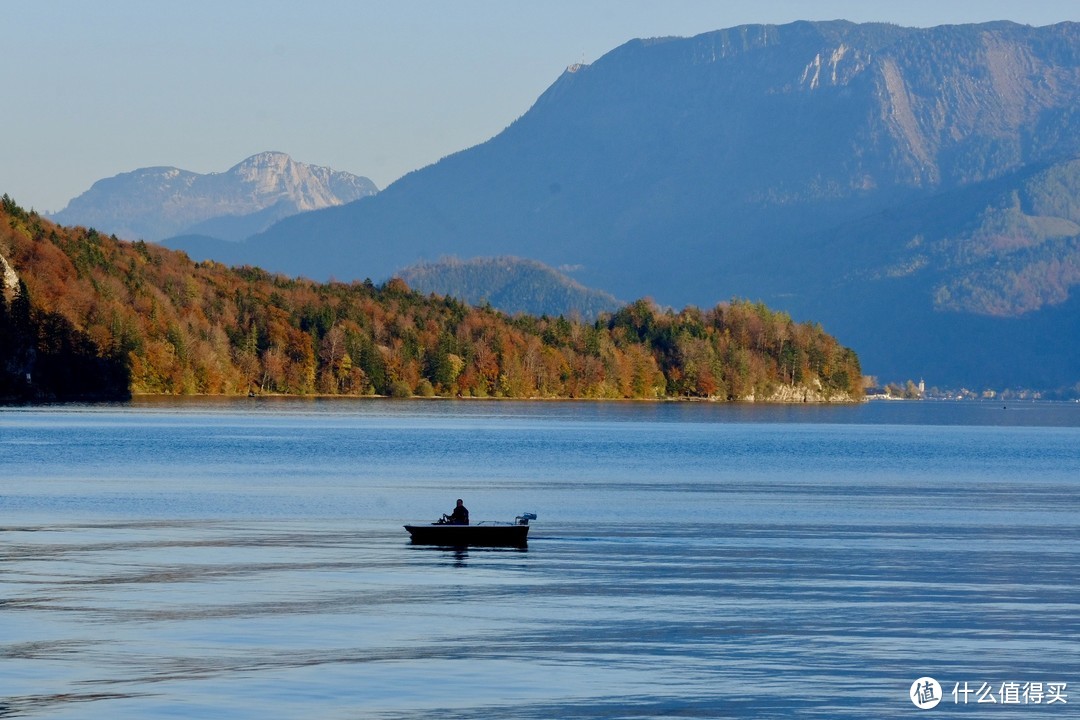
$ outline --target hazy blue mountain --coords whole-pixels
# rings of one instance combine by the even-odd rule
[[[1076,297],[1075,160],[1080,157],[1080,25],[1071,22],[1037,29],[1005,22],[920,29],[837,21],[733,28],[697,36],[630,41],[591,64],[569,68],[522,117],[493,139],[406,176],[373,198],[286,219],[240,245],[215,251],[221,260],[258,263],[274,270],[323,277],[384,277],[406,264],[450,254],[465,257],[513,254],[556,266],[580,266],[574,278],[622,297],[653,296],[659,303],[708,305],[733,296],[747,297],[819,322],[859,351],[866,371],[888,378],[925,377],[928,384],[1058,387],[1080,381],[1080,339]]]
[[[201,234],[228,240],[240,240],[266,229],[276,221],[300,212],[344,204],[376,193],[377,189],[369,179],[325,168],[297,162],[284,153],[264,152],[247,159],[223,173],[200,174],[171,167],[143,168],[98,181],[87,191],[71,201],[67,207],[50,217],[61,224],[86,226],[127,239],[143,239],[157,241],[179,234]]]
[[[587,288],[566,274],[536,261],[505,256],[464,260],[451,258],[432,263],[418,263],[396,272],[411,288],[422,292],[454,297],[474,305],[486,304],[512,314],[519,312],[537,316],[577,315],[585,319],[594,319],[602,312],[613,312],[624,304],[608,293]]]

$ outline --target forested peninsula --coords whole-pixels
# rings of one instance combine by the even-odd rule
[[[415,293],[401,280],[321,283],[272,274],[253,267],[230,268],[214,262],[193,262],[186,254],[143,242],[128,242],[81,227],[65,228],[21,208],[5,194],[0,211],[0,254],[14,272],[0,277],[0,403],[120,399],[136,395],[246,395],[250,394],[635,399],[695,398],[734,401],[857,401],[863,396],[858,356],[815,324],[799,323],[758,303],[734,300],[709,309],[665,310],[643,299],[589,323],[563,317],[509,316],[487,307],[473,307],[451,298]]]

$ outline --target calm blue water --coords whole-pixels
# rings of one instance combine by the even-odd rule
[[[919,713],[907,695],[915,678],[933,676],[946,696],[935,712],[999,718],[1070,717],[1080,701],[1080,404],[877,403],[856,407],[770,407],[664,404],[232,400],[0,410],[0,717],[304,719],[517,717],[522,718],[892,718]],[[508,520],[523,511],[537,512],[528,549],[449,550],[412,546],[400,525],[448,513],[461,496],[475,519]],[[1064,683],[1065,703],[979,705],[954,703],[952,688],[1013,683]]]

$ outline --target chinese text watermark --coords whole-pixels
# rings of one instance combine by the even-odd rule
[[[913,704],[920,709],[932,709],[942,702],[951,699],[953,704],[964,705],[973,704],[1020,705],[1064,705],[1068,703],[1067,682],[1019,681],[1005,681],[998,683],[961,681],[954,683],[950,693],[944,693],[941,684],[932,677],[922,677],[911,683],[909,696]]]

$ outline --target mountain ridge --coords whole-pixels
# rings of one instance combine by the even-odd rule
[[[278,220],[293,214],[338,205],[375,194],[379,190],[369,179],[319,166],[297,162],[285,153],[270,151],[251,156],[224,171],[202,174],[169,166],[158,166],[142,168],[100,180],[50,218],[62,224],[87,226],[125,238],[158,241],[180,234],[206,234],[228,240],[239,240],[265,229]]]
[[[608,293],[587,288],[565,273],[536,261],[508,256],[469,259],[445,258],[433,263],[419,263],[402,269],[394,274],[415,290],[452,297],[474,306],[487,304],[511,315],[521,313],[536,316],[576,315],[587,321],[593,321],[602,313],[614,313],[624,304]]]
[[[969,245],[983,248],[989,268],[996,260],[1028,279],[1072,256],[1072,242],[1041,231],[1024,235],[1024,217],[985,213],[987,201],[999,206],[1035,168],[1068,174],[1080,142],[1080,24],[1066,23],[1038,28],[1006,22],[920,28],[838,21],[730,28],[687,38],[631,40],[593,62],[563,72],[528,111],[493,138],[399,179],[374,198],[284,220],[235,247],[219,248],[218,259],[322,277],[332,256],[335,276],[380,277],[411,263],[444,255],[529,257],[553,267],[579,266],[578,281],[622,297],[651,296],[674,307],[729,296],[759,298],[798,317],[819,319],[859,349],[867,371],[889,377],[925,376],[942,385],[978,384],[990,380],[971,351],[947,341],[971,316],[972,303],[938,301],[942,286],[955,298],[963,294],[947,282],[950,271],[995,288],[992,294],[968,293],[977,305],[1005,292],[997,306],[1031,318],[1076,287],[1071,272],[1059,272],[1060,291],[1036,293],[1037,304],[1019,301],[1025,285],[956,261]],[[1041,366],[1004,357],[1005,375],[1028,387],[1051,387],[1080,381],[1080,364],[1065,359]],[[935,329],[929,355],[876,329],[905,323],[909,317]],[[1064,217],[1040,214],[1039,227],[1069,228]],[[999,332],[1016,342],[1031,342],[1004,321]],[[933,201],[950,194],[971,204],[958,208]],[[882,261],[889,257],[908,270],[894,278]],[[935,252],[918,252],[920,236],[941,245]],[[1066,340],[1039,338],[1068,356]],[[981,342],[996,347],[992,320]],[[872,308],[875,317],[855,318],[852,310]],[[903,216],[914,207],[932,210],[912,219]],[[893,298],[887,308],[874,301],[878,294]],[[1022,245],[1040,250],[1025,261]],[[991,238],[994,221],[1005,231]]]

